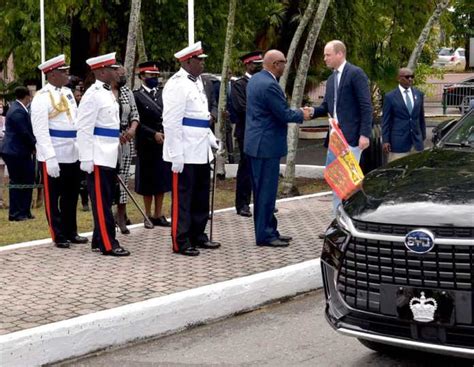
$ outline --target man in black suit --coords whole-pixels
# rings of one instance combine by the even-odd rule
[[[162,98],[162,89],[159,84],[159,71],[157,63],[153,61],[149,61],[139,64],[139,76],[142,82],[141,88],[134,91],[135,100],[140,118],[140,123],[137,130],[136,141],[137,156],[135,192],[143,196],[146,214],[154,225],[168,227],[172,226],[162,214],[163,197],[165,193],[171,191],[171,165],[163,160],[163,144],[165,139],[162,122],[163,105]],[[146,220],[143,225],[149,229],[153,228]],[[153,216],[150,209],[154,200],[154,211]]]
[[[318,107],[314,107],[313,111],[313,117],[330,116],[336,119],[349,145],[357,160],[359,161],[362,151],[370,145],[370,139],[372,127],[372,108],[368,77],[362,69],[346,61],[346,48],[343,42],[338,40],[334,40],[327,43],[324,49],[324,60],[328,68],[333,69],[333,73],[328,79],[326,85],[326,92],[322,104]],[[341,202],[340,198],[334,193],[333,207],[334,211]],[[335,159],[334,155],[328,150],[326,165],[327,166]],[[325,145],[327,148],[328,138],[326,138]]]
[[[246,217],[252,217],[249,206],[251,198],[252,185],[251,182],[249,162],[244,150],[244,141],[247,99],[247,94],[246,90],[248,82],[253,75],[262,69],[262,64],[263,60],[261,51],[255,51],[243,55],[240,59],[245,66],[245,75],[239,79],[232,85],[231,92],[231,100],[235,115],[235,130],[234,135],[239,146],[240,158],[238,166],[236,181],[236,192],[235,205],[237,214]]]
[[[6,127],[4,144],[3,149],[3,158],[8,168],[10,180],[10,185],[33,185],[35,176],[33,156],[36,140],[33,134],[31,122],[27,107],[31,101],[30,91],[25,87],[22,86],[15,89],[16,101],[12,103],[6,117]],[[21,221],[34,218],[30,211],[32,199],[32,188],[9,188],[9,221]]]
[[[383,151],[388,154],[388,162],[398,159],[418,151],[422,151],[424,147],[424,141],[426,138],[426,126],[425,122],[423,93],[417,89],[413,88],[414,72],[408,68],[400,68],[398,75],[399,86],[385,95],[383,109],[382,131],[383,139]]]

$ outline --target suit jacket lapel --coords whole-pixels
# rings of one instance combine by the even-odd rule
[[[339,107],[341,98],[339,98],[340,94],[342,90],[342,87],[345,82],[346,78],[347,80],[348,68],[350,67],[350,63],[346,62],[346,66],[345,64],[339,83],[338,85],[337,96],[338,94],[337,106],[335,107]],[[334,80],[331,80],[332,84],[334,85]],[[333,72],[332,76],[335,77]]]

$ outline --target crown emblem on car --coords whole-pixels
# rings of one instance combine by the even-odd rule
[[[438,304],[434,298],[426,298],[424,292],[421,292],[421,298],[414,297],[410,300],[409,305],[414,317],[414,320],[420,322],[430,322],[434,320],[434,314],[437,308]]]

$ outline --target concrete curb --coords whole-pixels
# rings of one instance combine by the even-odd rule
[[[254,309],[266,303],[316,289],[322,287],[320,258],[282,268],[205,286],[99,312],[5,335],[0,336],[0,360],[3,367],[24,365],[33,366],[56,362],[83,355],[106,348],[120,345],[136,340],[173,333],[195,325],[231,316],[237,313]]]

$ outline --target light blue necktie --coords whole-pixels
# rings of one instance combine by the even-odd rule
[[[407,88],[404,92],[406,95],[406,105],[408,110],[411,115],[413,108],[413,106],[411,100],[409,96],[409,91]]]

